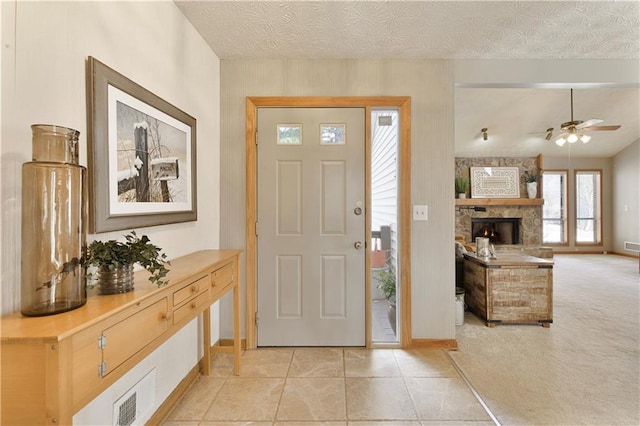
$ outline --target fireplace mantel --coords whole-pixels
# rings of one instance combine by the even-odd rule
[[[466,199],[455,199],[455,206],[539,206],[543,205],[544,200],[541,198],[527,199],[529,198],[470,198]]]

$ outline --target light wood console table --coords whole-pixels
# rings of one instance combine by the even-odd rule
[[[27,317],[17,313],[2,317],[0,338],[2,409],[0,423],[8,425],[45,424],[72,424],[73,415],[111,385],[193,319],[202,313],[204,322],[203,332],[204,352],[201,369],[206,376],[210,373],[211,342],[210,335],[210,306],[233,289],[234,323],[234,372],[239,375],[240,363],[240,315],[239,256],[242,250],[203,250],[172,260],[168,275],[169,285],[159,288],[147,280],[149,275],[146,271],[135,272],[134,291],[122,294],[102,296],[92,289],[85,306],[65,313],[40,317]]]

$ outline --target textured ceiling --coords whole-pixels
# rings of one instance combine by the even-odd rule
[[[220,59],[421,59],[434,58],[459,59],[640,59],[640,1],[374,1],[225,1],[211,0],[189,1],[175,0],[178,7],[200,33]],[[516,155],[564,155],[569,147],[560,148],[544,139],[544,130],[549,127],[559,128],[561,123],[570,120],[569,89],[486,89],[456,88],[455,107],[456,156]],[[601,118],[604,124],[621,124],[622,128],[614,132],[592,132],[593,140],[585,145],[574,145],[574,156],[610,157],[640,137],[639,88],[585,89],[574,92],[575,119]],[[489,127],[489,142],[479,143],[479,133],[482,127]]]
[[[220,59],[239,58],[350,58],[384,58],[515,59],[527,58],[552,59],[607,58],[639,58],[640,22],[640,2],[610,1],[595,2],[533,1],[510,2],[498,1],[267,1],[180,1],[175,3],[198,30]]]

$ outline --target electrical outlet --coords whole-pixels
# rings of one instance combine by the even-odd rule
[[[413,208],[413,220],[416,221],[427,221],[428,219],[428,206],[426,205],[414,205]]]

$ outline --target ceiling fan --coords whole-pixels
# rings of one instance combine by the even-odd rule
[[[599,126],[598,124],[604,121],[600,119],[590,119],[586,121],[578,120],[574,120],[573,109],[573,89],[570,89],[571,101],[571,120],[560,125],[561,134],[554,140],[557,145],[562,146],[567,142],[574,143],[579,140],[586,144],[591,138],[591,136],[583,132],[594,131],[611,131],[619,129],[622,125],[607,125]],[[551,127],[546,130],[547,134],[545,138],[547,140],[551,140],[553,136],[553,128]]]

